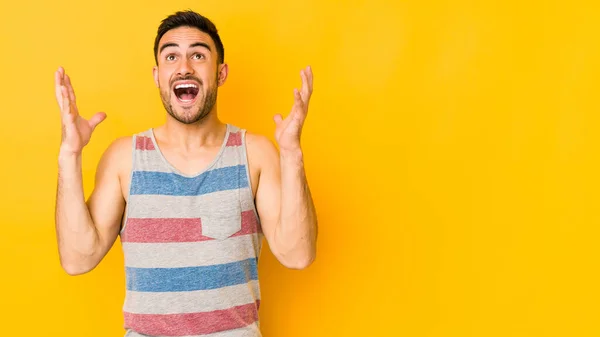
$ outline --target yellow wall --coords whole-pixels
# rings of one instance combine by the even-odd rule
[[[4,1],[0,6],[0,59],[2,103],[0,117],[0,196],[1,336],[122,336],[121,313],[124,285],[121,250],[118,244],[96,270],[82,277],[67,277],[59,267],[54,232],[53,212],[60,127],[59,112],[54,100],[53,73],[60,64],[71,73],[83,115],[103,110],[109,118],[99,127],[84,155],[85,191],[89,194],[98,157],[111,140],[163,122],[164,112],[151,76],[153,38],[160,19],[178,9],[193,8],[215,20],[225,44],[231,76],[219,95],[220,116],[226,121],[272,136],[272,114],[289,111],[300,68],[312,64],[315,75],[314,95],[303,139],[307,169],[320,217],[319,259],[306,271],[291,271],[279,266],[267,250],[262,257],[260,271],[263,287],[262,323],[265,337],[346,336],[599,336],[600,295],[598,210],[600,123],[600,12],[595,1],[329,1]]]

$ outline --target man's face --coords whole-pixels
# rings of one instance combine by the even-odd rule
[[[210,113],[216,103],[217,93],[217,87],[223,84],[227,74],[227,68],[225,64],[217,65],[217,52],[213,41],[209,35],[195,28],[181,27],[169,31],[162,36],[158,48],[158,65],[153,69],[154,79],[159,90],[164,107],[170,115],[181,123],[190,124],[200,121]]]

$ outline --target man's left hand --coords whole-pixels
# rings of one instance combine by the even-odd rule
[[[307,115],[309,103],[313,89],[313,76],[311,67],[308,66],[300,72],[302,82],[302,86],[300,90],[294,88],[294,104],[290,113],[284,120],[280,114],[274,115],[274,120],[276,124],[275,138],[282,152],[286,152],[301,151],[300,140],[302,128]]]

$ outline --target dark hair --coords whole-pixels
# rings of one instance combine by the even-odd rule
[[[209,19],[191,10],[186,11],[179,11],[169,16],[162,21],[158,29],[154,44],[154,55],[156,64],[158,64],[158,44],[163,35],[170,30],[180,27],[190,27],[195,28],[209,35],[215,44],[218,58],[218,64],[224,63],[224,48],[216,27]]]

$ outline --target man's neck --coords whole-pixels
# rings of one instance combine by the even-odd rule
[[[183,151],[195,149],[206,146],[210,147],[222,144],[226,131],[226,125],[219,120],[214,110],[202,120],[193,124],[185,124],[178,121],[169,115],[167,115],[167,122],[162,126],[156,128],[156,137],[167,143],[171,146],[179,148]]]

